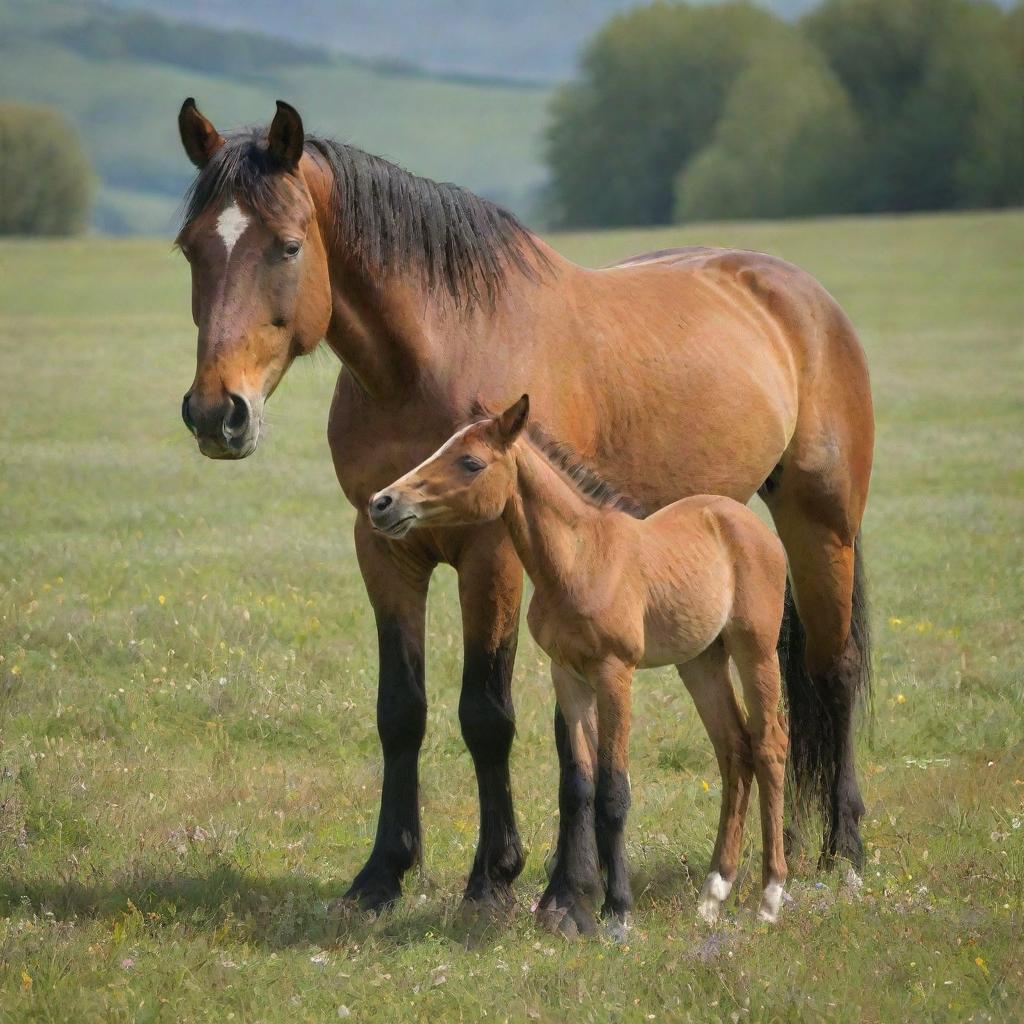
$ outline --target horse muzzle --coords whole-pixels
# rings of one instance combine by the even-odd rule
[[[218,401],[205,401],[194,391],[190,391],[182,399],[182,418],[187,428],[196,438],[200,452],[211,459],[241,459],[253,454],[259,442],[262,418],[262,400],[255,410],[253,403],[242,394],[227,391]]]

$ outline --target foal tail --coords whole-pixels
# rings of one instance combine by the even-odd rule
[[[789,717],[789,766],[798,806],[806,808],[816,801],[827,821],[832,782],[840,768],[841,738],[835,735],[835,716],[827,702],[835,701],[835,696],[814,683],[805,667],[805,632],[796,609],[790,584],[787,578],[784,615],[778,645],[779,659]],[[860,533],[854,541],[854,572],[850,637],[857,650],[854,663],[844,667],[846,698],[871,708],[871,639]]]

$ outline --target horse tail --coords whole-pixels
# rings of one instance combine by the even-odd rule
[[[787,578],[784,615],[778,645],[779,659],[789,717],[789,770],[798,806],[807,807],[816,803],[827,820],[832,783],[840,767],[836,756],[841,748],[834,734],[833,717],[826,702],[831,696],[814,683],[806,669],[805,654],[806,635],[797,611],[790,584]],[[851,695],[870,713],[872,688],[871,636],[861,538],[859,532],[854,543],[854,568],[850,636],[856,651],[856,666],[848,683],[854,689]]]

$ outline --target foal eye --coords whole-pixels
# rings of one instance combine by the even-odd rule
[[[284,244],[283,249],[285,256],[289,257],[293,257],[297,255],[301,249],[301,243],[297,241],[289,241]]]
[[[485,467],[484,463],[472,455],[466,455],[459,459],[460,466],[467,471],[474,474],[482,471]]]

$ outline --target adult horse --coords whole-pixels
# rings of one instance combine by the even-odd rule
[[[599,272],[566,261],[503,210],[456,186],[429,181],[352,147],[305,134],[298,112],[280,101],[270,128],[222,136],[189,99],[178,116],[182,143],[199,171],[188,193],[179,246],[191,265],[198,352],[195,379],[181,406],[184,420],[209,458],[244,458],[259,444],[265,404],[293,360],[325,340],[343,363],[329,417],[328,436],[340,486],[357,511],[354,544],[376,620],[379,646],[377,723],[385,760],[375,847],[348,892],[366,908],[380,908],[399,896],[401,877],[419,858],[418,758],[425,727],[425,607],[431,570],[443,561],[457,570],[464,631],[464,668],[458,716],[479,784],[480,836],[464,896],[483,904],[507,902],[524,859],[513,813],[508,761],[514,730],[511,684],[523,573],[502,523],[416,532],[397,542],[373,533],[366,517],[369,496],[423,460],[468,417],[478,399],[496,408],[529,391],[538,420],[651,511],[689,494],[718,493],[744,501],[762,494],[786,548],[797,614],[790,616],[785,670],[791,720],[791,756],[801,791],[818,796],[826,818],[822,861],[863,859],[858,824],[863,808],[855,775],[853,716],[869,667],[858,538],[872,462],[873,416],[865,358],[850,323],[831,296],[805,272],[771,256],[732,250],[693,248],[652,252]],[[560,757],[566,767],[565,724],[555,721]]]

